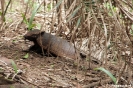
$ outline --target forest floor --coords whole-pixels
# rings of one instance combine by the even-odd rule
[[[104,87],[111,86],[111,87],[113,86],[108,84],[112,84],[112,80],[104,73],[99,71],[94,70],[94,68],[99,67],[100,67],[101,63],[97,59],[93,59],[89,62],[84,59],[80,60],[80,63],[77,63],[77,61],[65,58],[59,57],[52,57],[54,56],[49,57],[45,55],[43,57],[42,55],[32,51],[27,50],[34,44],[32,42],[24,40],[23,35],[28,31],[23,28],[17,27],[19,28],[15,30],[10,28],[10,30],[5,30],[5,32],[1,32],[0,45],[0,52],[1,58],[3,57],[14,60],[16,65],[18,69],[22,70],[21,78],[20,79],[24,81],[16,81],[12,83],[18,84],[19,83],[26,84],[26,86],[30,86],[29,85],[36,87],[45,88],[87,88],[91,87],[100,88],[100,85],[102,88]],[[115,73],[116,67],[112,66],[113,67],[109,66],[108,69]],[[7,84],[11,84],[8,82],[4,82],[6,83],[1,82],[1,84],[7,86]],[[23,57],[27,54],[28,53],[27,59]],[[4,87],[7,88],[9,87]],[[22,88],[24,87],[19,87]]]
[[[100,65],[102,62],[92,57],[90,61],[91,62],[89,62],[84,59],[80,60],[80,63],[74,60],[69,59],[60,57],[46,56],[47,55],[42,56],[42,55],[32,51],[27,50],[33,45],[33,43],[29,41],[25,41],[23,37],[23,36],[29,31],[25,30],[26,26],[22,24],[21,25],[22,18],[16,7],[16,12],[10,13],[9,12],[6,18],[11,18],[6,20],[11,21],[10,19],[14,19],[12,23],[13,24],[8,24],[0,30],[0,59],[5,58],[14,60],[15,64],[16,64],[18,69],[22,70],[22,74],[16,74],[17,76],[13,82],[6,79],[5,78],[0,80],[0,88],[10,88],[11,84],[17,88],[91,88],[112,88],[116,86],[111,84],[114,84],[110,77],[105,74],[105,73],[100,71],[94,70],[97,67],[105,67]],[[109,71],[115,75],[118,69],[119,69],[118,66],[112,65],[107,60],[106,69],[107,67]],[[0,76],[2,78],[6,76],[5,72],[10,69],[6,68],[5,68],[3,73],[2,72],[0,73],[5,74]],[[27,54],[28,53],[27,59],[23,57]],[[39,22],[42,19],[43,21],[43,18],[39,18],[38,17]]]

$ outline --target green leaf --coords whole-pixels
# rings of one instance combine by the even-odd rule
[[[23,18],[23,22],[28,25],[28,21],[23,13],[21,13]]]
[[[12,59],[12,65],[15,72],[16,74],[18,69],[14,61]]]
[[[131,28],[133,31],[133,25],[132,23]]]
[[[29,55],[28,53],[22,58],[26,59],[30,56]]]
[[[52,3],[48,4],[47,10],[50,11],[50,10],[52,7],[51,8],[51,4]]]
[[[112,74],[112,73],[102,67],[98,68],[93,69],[95,70],[100,70],[104,72],[112,79],[115,84],[116,84],[116,79]]]
[[[28,1],[29,0],[24,0],[24,3],[27,3]]]
[[[0,12],[0,17],[2,14],[2,12]]]
[[[10,86],[10,88],[16,88],[14,86]]]
[[[133,37],[133,30],[131,28],[130,33]]]
[[[77,22],[76,27],[77,29],[79,25],[81,20],[81,17],[80,17]]]
[[[31,24],[30,27],[32,28],[36,26],[36,24]]]
[[[40,29],[41,29],[41,24],[36,24],[37,28]]]
[[[133,37],[133,23],[131,26],[130,33]]]
[[[32,14],[30,18],[28,26],[28,30],[31,30],[33,28],[33,24],[32,23],[36,13],[37,13],[37,11],[39,7],[40,6],[36,4],[35,3],[34,8],[32,12]]]

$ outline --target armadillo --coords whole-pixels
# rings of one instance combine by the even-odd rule
[[[74,46],[74,45],[66,40],[56,36],[49,33],[44,32],[46,31],[41,31],[37,29],[33,29],[35,30],[29,31],[26,35],[25,33],[24,38],[34,42],[34,44],[37,44],[45,50],[47,50],[52,53],[58,56],[62,57],[66,57],[74,59],[76,59],[78,54],[77,55],[76,50]]]

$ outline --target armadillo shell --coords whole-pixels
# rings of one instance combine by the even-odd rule
[[[76,58],[76,54],[75,49],[72,43],[68,42],[65,40],[59,37],[57,37],[53,35],[52,35],[49,33],[44,33],[44,34],[38,37],[37,39],[37,43],[42,47],[43,47],[43,49],[47,50],[54,54],[58,56],[64,57],[68,57],[74,59]]]

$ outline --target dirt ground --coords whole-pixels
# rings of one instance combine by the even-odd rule
[[[23,37],[23,36],[27,31],[24,29],[21,29],[17,30],[11,30],[5,34],[5,33],[6,32],[2,33],[0,40],[0,55],[9,59],[13,59],[17,65],[17,68],[21,70],[22,72],[21,76],[20,76],[19,80],[21,79],[21,81],[18,81],[13,82],[13,85],[16,84],[15,88],[26,88],[24,86],[20,87],[21,85],[17,83],[25,84],[28,88],[29,88],[29,85],[34,87],[37,88],[87,88],[91,87],[98,88],[110,86],[112,87],[111,84],[112,84],[112,80],[105,74],[104,73],[99,71],[95,71],[94,68],[99,67],[101,66],[100,61],[96,60],[97,59],[91,58],[93,59],[89,62],[84,59],[80,60],[80,63],[77,63],[77,61],[65,58],[59,57],[48,56],[44,55],[44,56],[33,51],[28,51],[29,47],[33,45],[33,43],[29,41],[25,41]],[[2,86],[0,88],[4,88],[4,86],[6,86],[5,88],[8,88],[6,84],[11,84],[8,82],[5,83],[1,82]],[[118,69],[111,67],[110,70],[114,71]],[[28,58],[24,59],[24,57],[28,52]]]

